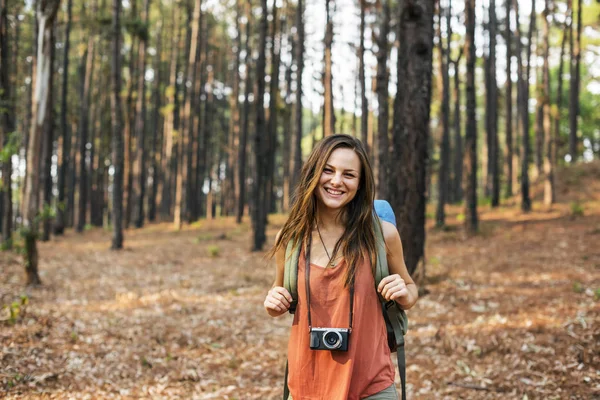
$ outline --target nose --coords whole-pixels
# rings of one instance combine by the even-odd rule
[[[341,184],[342,178],[340,173],[335,173],[333,177],[331,179],[330,183],[335,186],[339,186]]]

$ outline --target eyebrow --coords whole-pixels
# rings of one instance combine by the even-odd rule
[[[344,169],[344,172],[357,172],[357,170],[351,169]],[[329,168],[335,169],[335,167],[330,164],[327,163],[325,166],[326,167],[331,167]]]

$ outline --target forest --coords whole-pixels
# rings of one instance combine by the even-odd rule
[[[260,302],[273,281],[273,263],[264,257],[291,206],[302,163],[319,139],[337,133],[351,134],[365,142],[377,181],[377,198],[388,200],[395,212],[408,270],[419,286],[421,298],[409,315],[411,326],[407,341],[408,398],[511,398],[586,399],[600,397],[600,254],[595,246],[600,236],[600,2],[596,0],[356,0],[0,0],[0,393],[10,398],[280,398],[289,319],[268,320]]]

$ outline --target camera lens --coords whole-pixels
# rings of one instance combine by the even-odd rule
[[[340,333],[336,331],[328,331],[324,333],[323,337],[323,341],[325,346],[330,349],[336,349],[340,347],[341,347],[342,341],[342,337]]]

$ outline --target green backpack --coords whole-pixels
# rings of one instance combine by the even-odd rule
[[[401,377],[402,400],[406,400],[406,368],[404,344],[404,336],[408,329],[408,320],[405,311],[393,300],[387,301],[378,293],[387,330],[387,341],[391,352],[396,352],[400,377]],[[284,287],[291,294],[293,301],[288,312],[294,314],[296,309],[298,298],[297,288],[298,268],[298,263],[300,252],[300,246],[290,241],[287,246],[285,256],[284,283]],[[375,291],[383,278],[389,275],[385,242],[379,216],[374,216],[375,237],[377,244],[377,262],[374,279],[375,281]],[[287,383],[288,367],[286,362],[286,368],[284,382],[284,400],[288,400],[289,392]]]

